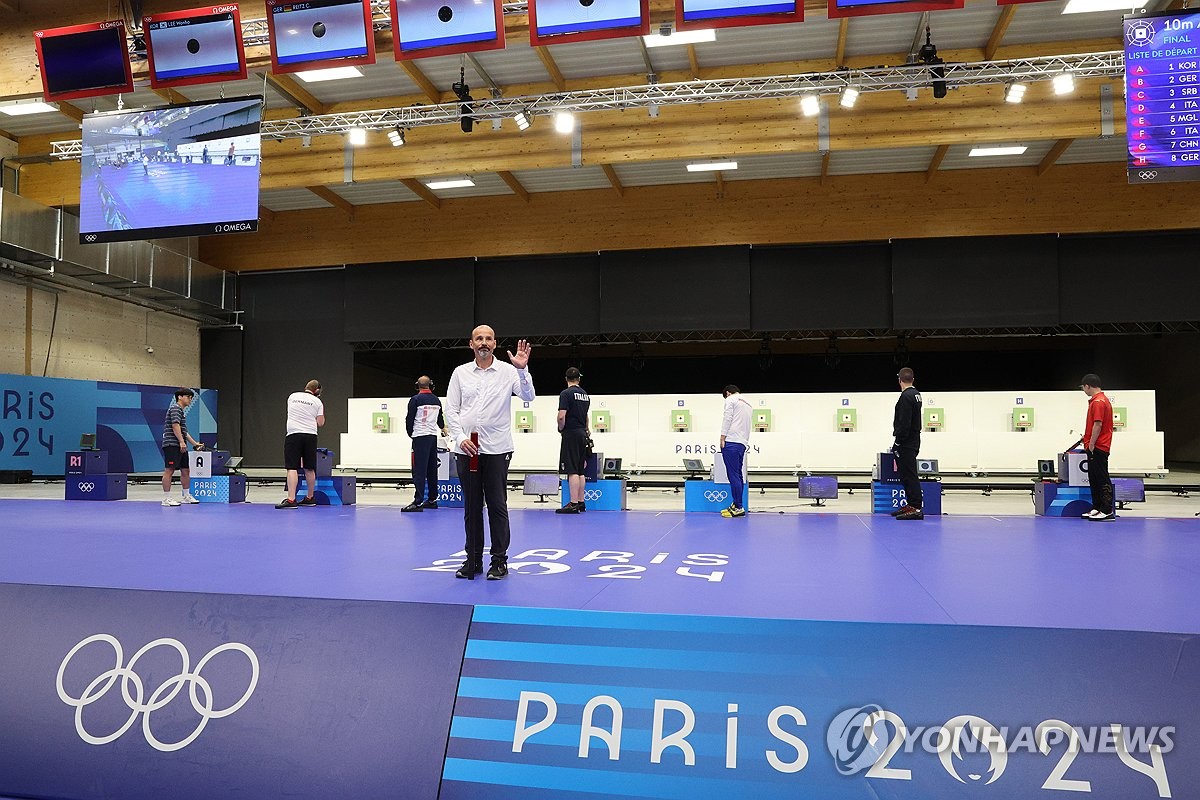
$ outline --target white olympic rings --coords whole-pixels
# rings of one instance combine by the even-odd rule
[[[596,501],[600,500],[603,494],[601,490],[585,490],[584,495],[585,501]]]
[[[108,634],[95,634],[76,644],[63,659],[55,679],[59,698],[66,704],[75,708],[75,726],[80,738],[88,744],[99,745],[107,744],[121,737],[134,725],[139,715],[143,715],[142,730],[147,742],[158,751],[170,752],[184,748],[197,738],[210,720],[227,717],[245,705],[255,690],[259,679],[260,668],[257,656],[247,645],[236,642],[223,644],[211,650],[197,663],[194,671],[190,671],[190,656],[182,643],[172,638],[159,638],[145,645],[123,667],[123,648],[116,638]],[[239,651],[247,657],[251,668],[250,682],[242,697],[224,710],[214,710],[212,687],[200,674],[212,658],[225,651]],[[163,708],[178,696],[184,685],[188,683],[190,704],[201,717],[199,724],[191,734],[179,742],[165,743],[157,739],[151,731],[150,719],[152,712]],[[94,642],[105,642],[114,649],[115,665],[92,680],[79,697],[70,696],[62,684],[69,663],[81,649]],[[94,736],[83,725],[83,709],[104,697],[119,678],[121,682],[121,695],[131,714],[122,726],[110,735]],[[166,680],[151,693],[148,702],[144,702],[145,690],[142,680],[133,669],[139,659],[153,649],[161,646],[171,647],[180,655],[182,665],[180,673]],[[204,696],[203,705],[197,695],[197,687]],[[134,696],[129,691],[132,683]]]
[[[77,485],[80,492],[89,493],[95,490],[96,486],[94,482],[81,482]]]
[[[722,502],[729,498],[729,493],[723,490],[709,490],[704,493],[704,499],[710,502]]]

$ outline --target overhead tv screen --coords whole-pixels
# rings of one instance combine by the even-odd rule
[[[245,79],[247,73],[241,31],[240,17],[237,5],[193,9],[148,16],[143,19],[152,88],[199,84],[219,81]]]
[[[1127,176],[1129,183],[1156,183],[1200,180],[1200,58],[1200,9],[1132,15],[1124,17],[1126,98]]]
[[[34,35],[45,99],[49,101],[79,98],[134,91],[124,24],[120,19],[96,23],[35,31]]]
[[[87,243],[257,231],[262,98],[253,97],[171,106],[159,109],[86,115],[83,120],[80,207],[80,242]]]
[[[530,42],[537,46],[569,42],[649,34],[649,19],[648,0],[529,0]]]
[[[938,2],[931,0],[829,0],[828,15],[831,18],[918,12],[964,8],[964,0],[947,0],[947,2]]]
[[[369,0],[310,0],[306,2],[289,2],[285,0],[267,0],[267,17],[274,73],[285,73],[341,66],[375,64],[374,34]]]
[[[803,21],[803,4],[801,0],[786,0],[782,2],[775,0],[676,0],[676,27],[680,30],[796,22]]]
[[[504,33],[502,0],[391,0],[391,8],[394,50],[397,60],[504,48]]]

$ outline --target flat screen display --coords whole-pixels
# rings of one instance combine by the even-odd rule
[[[331,67],[373,64],[375,60],[374,37],[369,0],[310,0],[306,2],[289,2],[285,0],[267,0],[267,16],[274,73],[285,73]]]
[[[97,23],[36,31],[34,35],[44,92],[44,98],[48,101],[71,99],[134,91],[124,24],[120,19]]]
[[[396,59],[405,59],[504,48],[504,34],[502,0],[391,0],[393,39]]]
[[[187,10],[145,17],[143,21],[150,71],[151,85],[155,88],[198,84],[218,81],[244,79],[247,75],[239,13],[236,5],[221,6]]]
[[[677,27],[681,30],[718,27],[727,27],[760,24],[798,22],[803,19],[803,2],[771,0],[677,0]]]
[[[531,44],[539,45],[648,34],[649,30],[648,0],[528,0]]]
[[[1129,183],[1156,183],[1200,180],[1200,55],[1200,14],[1199,10],[1127,16],[1124,20],[1127,138],[1128,153],[1127,176]]]
[[[829,0],[828,13],[829,18],[905,13],[963,8],[965,0],[949,0],[945,2],[925,0]]]
[[[80,213],[80,242],[89,243],[257,231],[262,98],[253,97],[171,106],[150,110],[85,115],[82,134]]]

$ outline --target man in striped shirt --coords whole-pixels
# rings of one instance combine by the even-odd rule
[[[171,489],[174,471],[178,468],[181,472],[182,502],[191,504],[200,502],[190,494],[190,474],[187,457],[187,445],[189,441],[196,450],[204,450],[204,445],[190,436],[187,431],[186,412],[196,394],[189,387],[175,390],[174,401],[167,411],[164,423],[161,442],[164,460],[164,470],[162,480],[164,495],[162,502],[163,507],[172,507],[181,505],[181,501],[171,498]]]

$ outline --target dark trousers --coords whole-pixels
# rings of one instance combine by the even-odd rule
[[[907,505],[920,509],[924,503],[919,478],[917,464],[918,448],[898,447],[894,451],[896,456],[898,473],[905,490],[906,500]]]
[[[732,499],[732,505],[740,508],[742,504],[744,485],[742,474],[746,448],[742,443],[726,442],[721,452],[726,469],[731,489]]]
[[[1114,510],[1114,489],[1109,472],[1109,453],[1095,449],[1088,452],[1088,472],[1089,482],[1093,503],[1093,508],[1105,514],[1112,514]]]
[[[463,494],[466,540],[465,549],[469,558],[482,558],[484,542],[483,508],[486,500],[491,538],[490,554],[494,557],[506,557],[510,541],[509,516],[507,506],[507,476],[512,453],[478,455],[478,471],[472,472],[470,468],[471,457],[456,453],[458,472]]]
[[[438,497],[438,484],[437,475],[438,469],[437,446],[437,439],[436,435],[413,436],[412,442],[413,458],[412,473],[415,489],[415,496],[414,503],[419,504],[427,501],[436,501]],[[426,496],[426,489],[428,485],[428,496]]]

